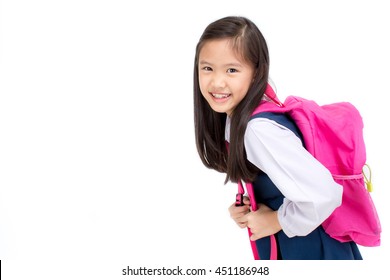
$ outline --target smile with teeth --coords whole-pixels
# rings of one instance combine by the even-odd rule
[[[230,95],[231,97],[231,94],[219,93],[211,93],[212,96],[217,99],[221,99],[228,98]]]

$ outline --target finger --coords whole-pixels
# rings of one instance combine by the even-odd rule
[[[229,213],[230,211],[231,216],[239,215],[243,215],[249,212],[249,206],[247,205],[242,205],[244,206],[237,207],[233,207],[229,208]]]
[[[241,228],[246,228],[247,227],[247,223],[246,222],[242,222],[238,223],[237,221],[237,225]]]
[[[247,223],[248,228],[250,228],[252,233],[255,234],[257,233],[259,226],[258,228],[258,223],[255,218],[254,216],[254,212],[248,212],[243,218]]]
[[[241,206],[237,206],[233,203],[228,209],[228,211],[232,213],[239,212],[245,212],[249,210],[250,206],[250,205],[245,204]]]
[[[231,214],[231,218],[235,220],[237,222],[243,222],[247,223],[248,220],[247,219],[246,214],[248,213],[243,212],[245,213],[239,213]]]

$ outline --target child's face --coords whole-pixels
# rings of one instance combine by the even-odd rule
[[[234,109],[241,101],[245,97],[253,79],[254,71],[254,67],[241,59],[232,48],[229,39],[208,40],[201,49],[199,55],[199,83],[202,94],[214,111],[231,115]]]

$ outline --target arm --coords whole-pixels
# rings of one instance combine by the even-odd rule
[[[322,223],[341,203],[342,187],[335,183],[329,171],[308,152],[303,146],[300,140],[293,132],[271,120],[263,118],[258,118],[249,122],[245,136],[245,144],[248,160],[267,174],[285,197],[284,202],[275,214],[281,227],[288,237],[298,236],[304,236],[308,234]]]

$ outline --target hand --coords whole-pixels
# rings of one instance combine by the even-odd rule
[[[254,241],[263,237],[272,235],[276,233],[282,229],[279,223],[277,215],[277,211],[275,211],[263,204],[259,204],[259,209],[254,212],[250,212],[240,219],[242,223],[247,225],[250,229],[252,233],[251,240]]]
[[[242,206],[236,206],[234,202],[228,209],[230,213],[231,218],[235,221],[240,228],[244,228],[247,227],[247,220],[245,217],[250,211],[250,201],[248,197],[244,197],[243,201],[244,205]]]

